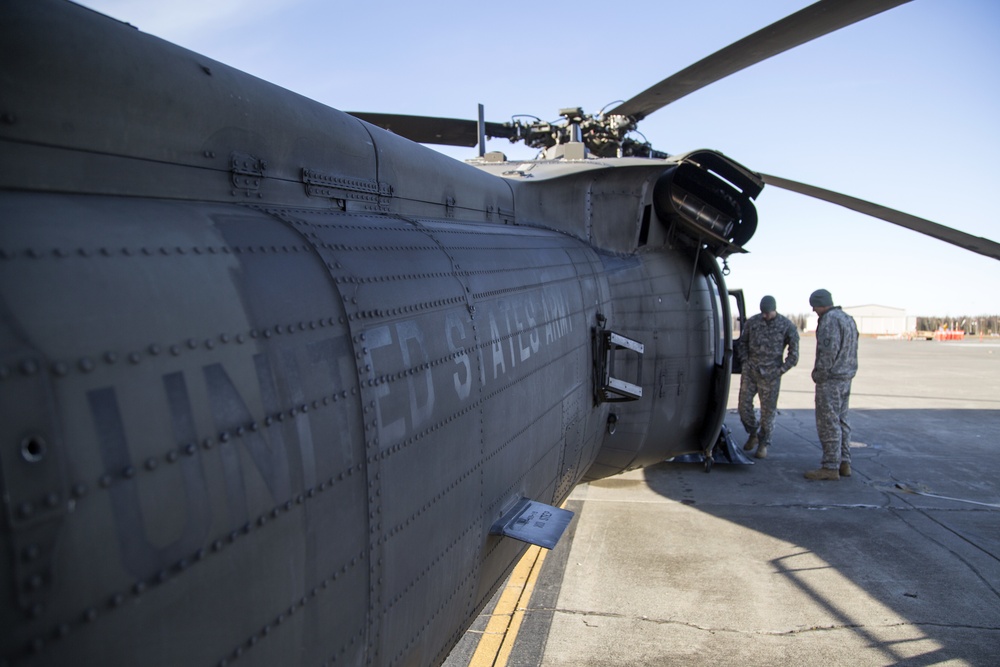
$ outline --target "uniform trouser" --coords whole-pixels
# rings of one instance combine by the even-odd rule
[[[851,380],[845,381],[829,381],[816,383],[815,398],[815,416],[818,435],[823,449],[822,468],[837,469],[841,462],[851,463],[850,440],[851,428],[848,420]]]
[[[760,445],[770,446],[771,437],[780,388],[780,375],[772,379],[763,379],[755,373],[745,369],[741,376],[738,406],[739,413],[742,424],[748,433],[757,433]],[[760,403],[760,420],[759,425],[754,412],[753,401],[755,395],[759,395]]]

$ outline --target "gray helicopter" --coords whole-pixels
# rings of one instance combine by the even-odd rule
[[[821,1],[700,62],[601,115],[566,108],[561,124],[509,124],[342,113],[63,0],[10,0],[0,11],[0,479],[4,513],[0,553],[0,664],[309,665],[439,665],[530,544],[553,547],[570,518],[559,506],[576,484],[693,452],[708,457],[728,445],[723,423],[733,362],[730,302],[721,261],[744,250],[758,224],[754,200],[767,183],[841,203],[997,259],[1000,244],[901,213],[750,170],[715,150],[666,155],[628,134],[644,116],[728,73],[901,3]],[[538,160],[512,162],[486,152],[467,165],[414,142],[482,143],[486,135],[522,140],[544,151]]]

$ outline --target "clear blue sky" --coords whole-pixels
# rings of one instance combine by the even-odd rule
[[[289,0],[173,0],[167,4],[136,0],[87,0],[82,3],[141,29],[339,109],[474,118],[477,103],[485,103],[487,119],[502,122],[521,112],[555,121],[560,107],[581,106],[592,114],[612,102],[628,98],[699,59],[811,3],[799,0],[707,0],[698,3],[667,0],[630,2],[510,3]],[[718,149],[753,169],[840,191],[1000,242],[1000,4],[994,0],[916,0],[738,73],[653,114],[639,128],[656,148],[675,154],[700,147]],[[839,305],[877,304],[905,308],[910,316],[1000,313],[1000,263],[835,206],[767,187],[758,200],[760,224],[746,255],[730,259],[730,287],[744,287],[753,306],[765,292],[775,296],[781,313],[807,312],[809,292],[821,286],[830,290]],[[516,158],[532,158],[531,151],[496,139],[487,146]],[[457,158],[473,157],[475,149],[442,149]]]

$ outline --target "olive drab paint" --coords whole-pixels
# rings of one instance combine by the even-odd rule
[[[530,540],[554,544],[548,525],[569,523],[556,509],[577,483],[713,446],[724,416],[732,345],[726,290],[716,258],[741,250],[731,237],[706,240],[669,205],[696,172],[720,190],[712,205],[755,225],[752,200],[762,185],[748,170],[710,150],[672,158],[536,163],[527,179],[500,162],[472,167],[68,2],[11,2],[0,31],[5,98],[17,121],[0,124],[0,470],[4,515],[0,543],[0,661],[11,666],[68,664],[438,665],[503,582]],[[539,534],[508,529],[523,507]]]

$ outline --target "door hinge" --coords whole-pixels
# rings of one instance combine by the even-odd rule
[[[232,193],[234,197],[240,190],[248,197],[255,195],[261,197],[260,188],[261,184],[264,179],[267,165],[265,161],[249,154],[238,152],[233,152],[230,157],[231,177],[232,184],[234,189]]]

